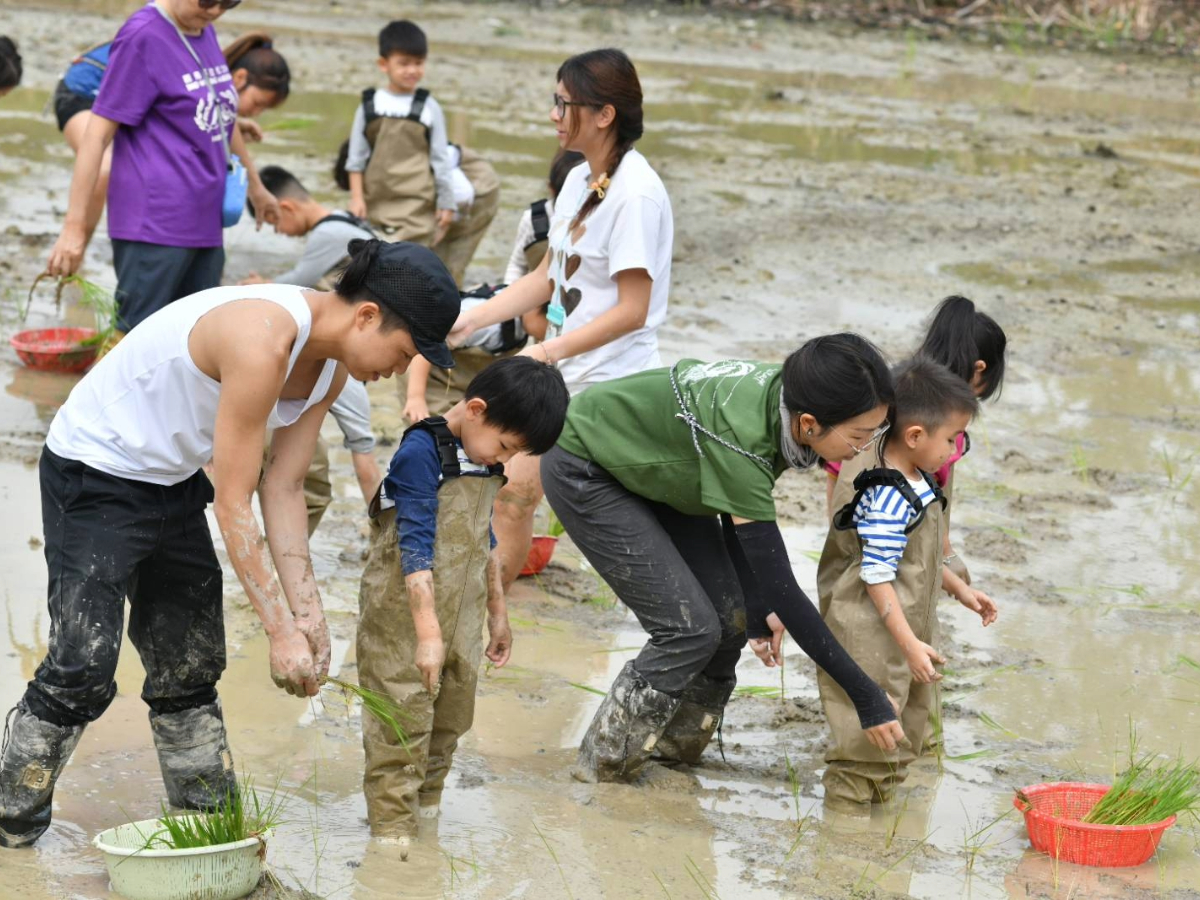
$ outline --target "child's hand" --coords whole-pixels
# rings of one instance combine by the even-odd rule
[[[404,416],[408,419],[410,423],[415,423],[423,420],[429,417],[430,412],[424,398],[417,397],[407,399],[403,412]]]
[[[360,196],[353,196],[350,200],[347,206],[347,211],[352,215],[361,219],[366,219],[367,215],[367,207],[364,198]]]
[[[252,119],[247,117],[237,117],[237,126],[244,141],[248,143],[254,143],[261,142],[264,137],[264,132],[260,125]]]
[[[422,638],[418,642],[415,654],[415,664],[421,674],[423,685],[430,694],[436,695],[445,659],[445,647],[440,635],[428,638]]]
[[[984,628],[998,619],[998,611],[995,602],[983,592],[973,588],[967,587],[955,597],[962,605],[980,615]]]
[[[934,663],[945,664],[945,659],[932,646],[917,640],[910,650],[905,651],[906,659],[915,681],[922,683],[931,683],[941,680],[943,676],[934,669]]]
[[[512,642],[512,635],[506,611],[488,616],[488,629],[490,639],[485,654],[496,668],[503,667],[510,658]]]
[[[434,247],[442,241],[454,219],[455,211],[451,209],[438,209],[436,216],[436,233],[433,243]]]

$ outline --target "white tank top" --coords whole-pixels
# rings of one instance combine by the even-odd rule
[[[212,309],[237,299],[266,299],[288,310],[299,329],[287,366],[289,375],[310,334],[312,316],[300,287],[288,285],[221,286],[174,301],[138,325],[76,385],[50,425],[46,446],[60,457],[78,461],[113,476],[160,485],[174,485],[188,478],[212,459],[215,426],[221,384],[203,373],[195,364],[188,349],[189,336],[197,321]],[[270,429],[292,425],[305,411],[325,397],[337,367],[337,360],[328,359],[310,396],[304,400],[278,400],[265,426]]]

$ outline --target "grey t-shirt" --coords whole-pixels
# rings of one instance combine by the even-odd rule
[[[293,268],[276,278],[276,283],[297,285],[305,287],[315,287],[325,274],[347,256],[347,244],[354,239],[371,239],[374,235],[368,230],[355,223],[349,213],[339,210],[334,216],[319,224],[309,232],[302,255]]]

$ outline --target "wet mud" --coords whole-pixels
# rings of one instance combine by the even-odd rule
[[[568,771],[599,696],[643,641],[635,623],[565,541],[545,575],[521,581],[512,593],[513,664],[483,673],[475,728],[460,747],[439,820],[427,824],[408,863],[369,840],[363,817],[359,720],[335,694],[311,705],[286,696],[271,685],[262,630],[227,568],[228,668],[219,687],[236,766],[295,796],[268,858],[285,887],[320,897],[630,898],[634,897],[1200,898],[1200,843],[1191,824],[1171,829],[1151,864],[1112,872],[1057,865],[1032,851],[1011,803],[1014,788],[1048,779],[1106,780],[1124,751],[1131,721],[1146,749],[1200,754],[1200,475],[1200,219],[1200,96],[1185,63],[907,41],[883,34],[835,35],[770,19],[447,1],[410,9],[433,37],[427,82],[450,112],[451,135],[482,150],[503,177],[502,208],[469,274],[497,280],[521,209],[538,196],[554,142],[546,121],[555,65],[568,53],[603,43],[624,46],[639,64],[647,97],[645,152],[667,182],[677,221],[671,316],[661,333],[665,356],[780,358],[803,338],[841,327],[863,331],[896,357],[915,346],[924,318],[940,296],[965,292],[1009,332],[1009,375],[1002,397],[972,427],[973,451],[957,468],[952,534],[977,583],[1000,603],[1000,622],[985,631],[956,604],[943,605],[942,753],[923,756],[895,800],[861,821],[824,814],[819,793],[825,730],[811,665],[793,646],[781,674],[746,655],[722,733],[697,768],[652,769],[636,787],[575,783]],[[64,211],[71,157],[43,106],[70,55],[109,35],[135,4],[124,0],[39,0],[6,7],[5,28],[28,45],[26,86],[0,102],[0,279],[4,335],[18,329],[16,309],[47,255]],[[0,857],[6,896],[110,898],[102,862],[88,842],[103,827],[156,814],[163,792],[133,649],[123,647],[113,707],[86,731],[56,795],[55,825],[35,849]],[[325,201],[341,203],[328,171],[361,88],[375,83],[374,32],[397,8],[377,0],[347,6],[306,0],[255,0],[222,19],[223,36],[262,26],[274,32],[298,79],[291,101],[262,119],[269,136],[254,158],[291,167]],[[0,558],[4,611],[0,651],[0,706],[14,703],[44,652],[47,628],[36,461],[46,427],[73,380],[27,371],[7,349],[0,360]],[[335,500],[312,545],[341,677],[355,679],[354,630],[366,530],[346,451],[334,450]],[[788,474],[777,494],[800,583],[814,589],[825,489],[821,476]],[[243,223],[227,233],[227,278],[284,270],[300,246]],[[402,428],[399,401],[388,383],[371,386],[382,463]],[[87,277],[113,283],[104,225],[87,258]],[[50,299],[39,294],[29,324],[57,321]]]

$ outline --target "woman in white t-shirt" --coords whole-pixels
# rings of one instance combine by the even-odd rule
[[[452,345],[484,326],[514,318],[549,302],[547,338],[522,352],[558,365],[573,396],[594,384],[661,365],[656,331],[667,315],[674,222],[669,198],[660,177],[633,145],[643,134],[642,91],[635,67],[623,51],[603,48],[571,57],[559,69],[551,116],[561,148],[581,152],[586,160],[570,172],[556,201],[547,252],[540,265],[494,299],[461,315],[449,339]],[[497,499],[495,522],[504,586],[511,584],[524,564],[530,545],[534,512],[542,494],[537,460],[521,454],[505,466],[509,481]]]

